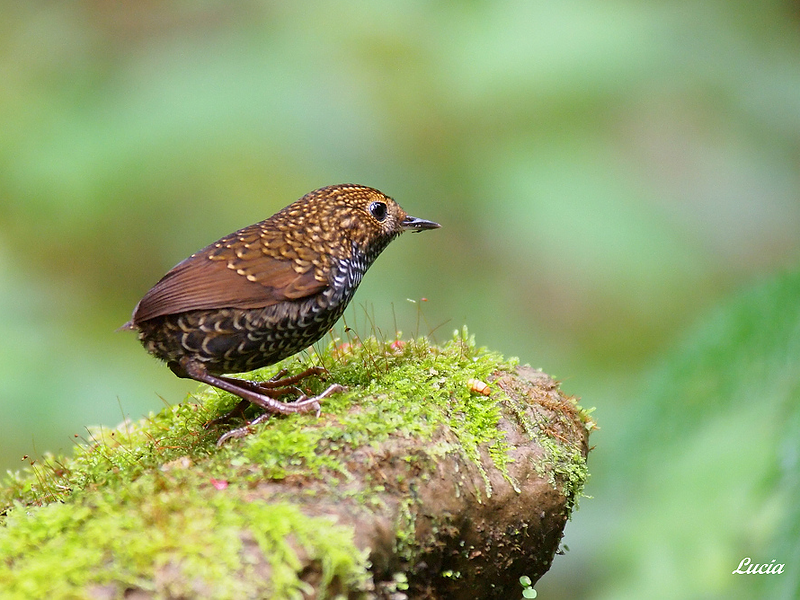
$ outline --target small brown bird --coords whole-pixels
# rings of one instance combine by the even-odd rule
[[[345,184],[321,188],[308,194],[262,222],[241,229],[200,250],[174,267],[142,298],[124,329],[138,329],[138,337],[148,352],[165,361],[177,376],[196,380],[237,395],[243,399],[230,415],[252,403],[267,411],[258,421],[277,413],[320,411],[319,400],[344,389],[336,383],[314,398],[302,394],[295,402],[282,402],[276,398],[298,389],[290,387],[308,375],[325,372],[318,367],[282,380],[283,372],[268,382],[257,383],[229,377],[222,374],[246,372],[275,363],[302,350],[321,339],[344,312],[368,268],[391,241],[403,232],[440,228],[439,224],[410,216],[392,199],[375,189],[359,185]],[[220,437],[220,442],[245,434],[246,427]]]

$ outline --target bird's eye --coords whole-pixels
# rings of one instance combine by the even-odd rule
[[[384,202],[376,201],[369,204],[369,211],[372,216],[380,222],[384,221],[387,215],[387,206]]]

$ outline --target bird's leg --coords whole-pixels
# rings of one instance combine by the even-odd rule
[[[219,376],[219,379],[233,385],[241,386],[257,394],[266,394],[273,398],[284,395],[295,393],[300,397],[304,395],[301,389],[294,387],[289,387],[275,388],[271,389],[267,392],[261,387],[260,383],[242,379]],[[236,417],[245,418],[244,414],[244,410],[252,404],[249,400],[243,399],[231,410],[226,413],[207,422],[205,426],[207,428],[217,425],[226,423]]]
[[[293,385],[310,376],[324,374],[328,371],[322,367],[312,367],[294,376],[286,377],[282,377],[289,371],[282,369],[275,375],[266,381],[260,382],[224,376],[217,376],[222,380],[234,385],[244,387],[256,393],[265,394],[272,397],[294,393],[299,395],[303,395],[302,391]]]
[[[229,377],[219,375],[218,378],[219,379],[233,385],[245,388],[255,393],[267,395],[274,398],[275,397],[295,393],[302,396],[302,390],[294,386],[279,387],[267,386],[261,385],[268,382],[258,382],[242,379]]]
[[[321,411],[319,401],[334,393],[344,391],[344,386],[333,384],[320,394],[310,398],[303,394],[297,401],[289,403],[282,402],[268,395],[263,388],[256,392],[254,383],[222,376],[215,376],[209,373],[203,363],[184,357],[178,362],[169,363],[169,366],[177,376],[184,378],[190,378],[236,395],[248,402],[256,405],[265,410],[267,414],[275,413],[282,414],[301,413],[315,411],[318,417]],[[269,391],[273,394],[283,392],[280,388]],[[244,403],[240,402],[234,410],[240,409]],[[242,433],[233,437],[241,437]]]
[[[244,426],[229,431],[221,436],[216,443],[217,447],[221,447],[228,439],[241,438],[253,432],[252,427],[270,419],[271,413],[266,412]]]
[[[251,387],[242,385],[242,380],[216,376],[209,373],[203,363],[184,357],[177,363],[170,363],[169,365],[173,372],[180,377],[190,378],[236,395],[258,406],[271,413],[286,414],[314,411],[319,415],[320,409],[319,402],[312,398],[299,402],[285,403],[275,399],[264,393],[264,391],[256,392]]]
[[[283,377],[288,371],[284,368],[267,381],[259,382],[258,386],[265,389],[271,389],[292,386],[306,378],[313,375],[322,375],[328,373],[324,367],[316,366],[307,369],[301,373],[288,377]]]
[[[220,379],[234,385],[244,387],[258,394],[265,394],[273,398],[284,395],[295,393],[300,397],[308,398],[300,389],[293,385],[310,376],[326,374],[327,370],[322,367],[312,367],[296,375],[288,377],[284,377],[288,370],[282,369],[268,380],[263,382],[256,382],[248,380],[223,376],[219,376]],[[227,414],[219,418],[225,421],[237,414],[241,414],[248,405],[243,401]]]
[[[327,372],[323,367],[312,367],[292,377],[283,378],[288,371],[287,369],[282,369],[267,381],[259,382],[223,376],[219,376],[219,379],[230,384],[243,387],[257,394],[265,394],[273,398],[295,392],[299,397],[308,398],[300,389],[292,385],[309,376],[322,374]],[[232,418],[239,417],[244,418],[244,410],[252,404],[249,400],[243,399],[230,411],[206,423],[206,428],[229,422]]]
[[[253,431],[252,427],[269,419],[272,413],[266,412],[249,423],[242,427],[234,429],[222,435],[217,442],[217,446],[221,446],[230,439],[244,437]],[[346,391],[344,387],[338,384],[333,384],[324,391],[318,395],[312,398],[302,397],[303,401],[308,402],[318,402],[334,393]]]

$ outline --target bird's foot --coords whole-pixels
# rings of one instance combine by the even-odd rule
[[[263,407],[267,411],[244,426],[232,430],[222,435],[217,442],[217,446],[221,446],[227,441],[234,438],[241,438],[253,432],[253,427],[258,424],[267,421],[273,413],[300,412],[306,412],[315,411],[318,418],[321,412],[320,401],[328,397],[333,394],[346,391],[345,387],[339,384],[332,384],[324,391],[318,395],[309,397],[304,394],[294,402],[286,403],[270,398],[271,402],[266,406],[248,399],[248,401]]]
[[[288,369],[282,369],[267,381],[256,383],[259,388],[270,390],[283,388],[296,389],[293,385],[310,376],[319,376],[329,374],[326,368],[319,366],[311,367],[300,373],[289,377],[283,377],[288,373]]]
[[[259,382],[223,376],[219,376],[218,379],[230,385],[242,388],[260,396],[266,396],[274,400],[278,397],[294,393],[298,395],[298,399],[293,404],[308,398],[306,394],[293,384],[297,383],[310,376],[327,374],[327,370],[322,367],[312,367],[296,375],[288,377],[284,377],[289,370],[282,369],[267,381]],[[234,418],[245,418],[244,410],[252,404],[262,405],[247,398],[241,401],[230,411],[207,422],[205,428],[227,423]],[[235,390],[231,392],[245,398]]]

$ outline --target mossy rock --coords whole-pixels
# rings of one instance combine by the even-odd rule
[[[440,347],[423,340],[341,344],[334,342],[314,358],[330,370],[328,379],[346,385],[349,391],[325,400],[321,417],[306,414],[272,418],[244,438],[215,446],[224,428],[202,426],[238,401],[230,395],[206,388],[184,402],[136,423],[126,422],[113,430],[99,429],[69,458],[48,456],[25,472],[9,476],[0,494],[0,598],[170,598],[520,598],[522,575],[534,584],[549,567],[587,477],[588,436],[594,422],[547,375],[476,347],[464,330]],[[283,366],[295,372],[309,365],[296,358],[252,375],[265,380]],[[311,392],[321,390],[324,382],[310,379]]]

